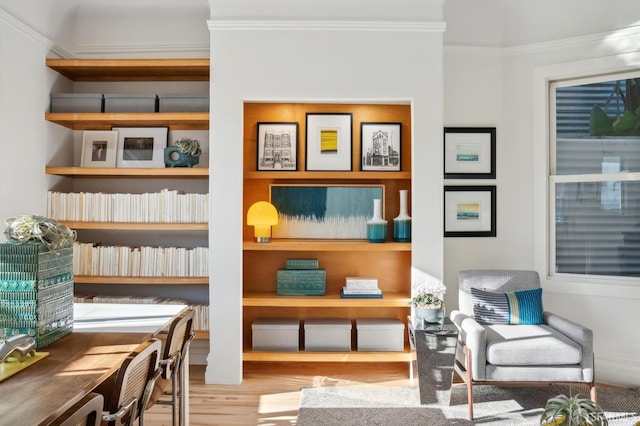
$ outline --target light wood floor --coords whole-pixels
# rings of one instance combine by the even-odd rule
[[[211,425],[219,426],[230,425],[290,426],[296,424],[301,389],[306,387],[374,384],[378,385],[401,386],[410,385],[408,363],[384,363],[380,364],[364,363],[246,363],[243,381],[241,385],[204,385],[204,366],[191,366],[190,375],[190,426]],[[145,413],[145,426],[171,426],[170,406],[155,405]]]

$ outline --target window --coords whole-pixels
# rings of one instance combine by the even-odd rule
[[[640,72],[551,83],[551,137],[549,189],[551,212],[551,264],[555,266],[555,274],[571,274],[640,277]]]

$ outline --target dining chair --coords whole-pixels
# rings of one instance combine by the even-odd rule
[[[185,368],[189,368],[186,362],[190,345],[195,336],[193,329],[194,317],[194,310],[187,310],[173,320],[169,328],[163,349],[162,357],[159,363],[162,371],[161,375],[156,382],[147,409],[154,404],[165,405],[172,405],[172,425],[185,425],[185,418],[186,402],[185,395],[186,382]]]
[[[137,347],[123,362],[118,371],[98,386],[94,391],[103,395],[105,399],[104,410],[102,417],[102,424],[112,426],[133,426],[137,419],[139,426],[144,426],[144,412],[149,400],[154,384],[162,371],[159,367],[159,361],[162,345],[160,340],[155,338],[147,341]]]
[[[79,401],[51,422],[48,426],[99,426],[101,423],[101,419],[104,403],[104,397],[97,393],[93,392],[86,395]]]

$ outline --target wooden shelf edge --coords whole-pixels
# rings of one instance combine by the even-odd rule
[[[265,171],[244,171],[244,178],[247,179],[288,180],[286,179],[298,180],[303,179],[316,180],[314,179],[330,180],[334,179],[341,180],[391,180],[389,179],[406,180],[411,179],[412,175],[411,171],[388,172],[346,171],[324,172],[302,171],[283,171],[279,172]]]
[[[390,241],[383,243],[370,243],[366,240],[317,240],[313,239],[285,240],[272,239],[270,243],[259,243],[252,241],[243,241],[243,250],[250,251],[347,251],[351,252],[356,251],[379,251],[383,252],[394,251],[411,251],[411,243]]]
[[[50,58],[45,61],[47,67],[74,81],[208,81],[210,73],[210,58],[157,59],[62,59]]]
[[[177,130],[208,130],[209,126],[209,112],[190,112],[164,113],[160,112],[156,113],[151,112],[149,113],[45,113],[45,119],[50,122],[75,130],[109,130],[113,127],[122,126],[147,126],[152,127],[165,126]]]
[[[74,275],[74,283],[79,284],[133,284],[156,285],[209,285],[209,277],[133,277],[111,276],[101,276],[79,275]]]
[[[295,352],[275,352],[243,351],[243,361],[248,362],[407,362],[415,360],[415,353],[406,350],[402,352],[360,352],[356,351],[348,352],[307,352],[303,351]]]
[[[408,294],[396,292],[383,292],[383,298],[342,298],[337,294],[333,294],[322,296],[280,296],[273,292],[265,293],[253,292],[249,292],[244,295],[242,303],[244,307],[287,307],[294,308],[301,307],[305,308],[310,307],[337,307],[341,308],[350,307],[369,307],[373,308],[386,307],[405,308],[409,309],[408,305],[411,299]]]
[[[65,166],[47,166],[45,169],[45,174],[72,177],[134,177],[157,178],[207,178],[209,175],[209,169],[200,167],[190,168],[101,168]]]
[[[208,330],[195,330],[195,340],[208,340],[210,336],[210,334]]]
[[[150,231],[154,230],[161,231],[204,231],[208,230],[208,223],[142,223],[120,222],[95,222],[67,221],[61,220],[60,222],[72,229],[113,230],[133,230]]]

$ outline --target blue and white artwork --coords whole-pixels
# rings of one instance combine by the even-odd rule
[[[279,223],[272,228],[272,237],[277,238],[338,239],[367,239],[367,222],[373,215],[373,199],[380,199],[384,201],[384,185],[350,185],[346,186],[318,185],[271,185],[271,203],[278,209]]]

